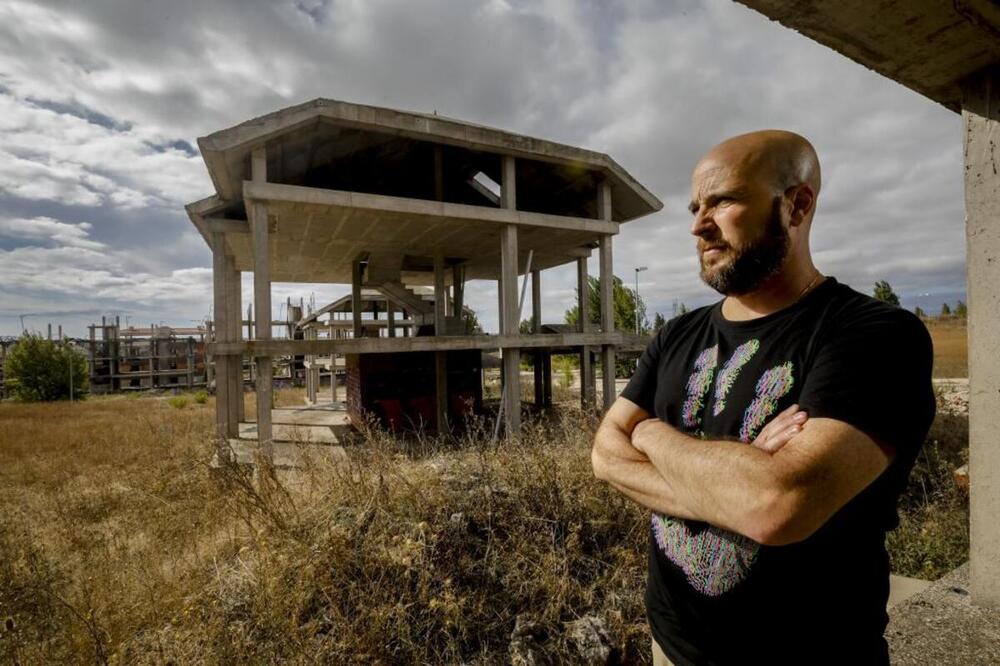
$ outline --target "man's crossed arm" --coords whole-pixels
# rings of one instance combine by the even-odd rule
[[[861,431],[839,420],[822,418],[809,419],[794,405],[769,422],[750,446],[741,442],[697,439],[651,416],[636,404],[620,396],[609,411],[597,431],[592,452],[594,474],[646,508],[675,517],[700,520],[746,536],[765,545],[782,545],[805,539],[885,470],[893,457],[893,450],[878,444]]]

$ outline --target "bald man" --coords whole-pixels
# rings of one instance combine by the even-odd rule
[[[889,572],[884,534],[898,524],[895,504],[934,417],[935,400],[931,382],[932,346],[926,328],[914,315],[860,293],[819,272],[810,256],[809,237],[821,184],[820,165],[813,147],[801,135],[771,130],[733,137],[707,152],[693,171],[690,208],[703,281],[725,297],[716,303],[677,317],[663,326],[640,358],[635,374],[598,429],[591,454],[595,475],[652,512],[646,604],[653,640],[654,664],[888,664],[884,635]]]

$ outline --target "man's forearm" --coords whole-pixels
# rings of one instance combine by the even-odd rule
[[[628,435],[615,427],[601,426],[595,436],[595,442],[592,451],[592,460],[595,473],[597,477],[607,482],[620,492],[642,506],[655,511],[681,517],[694,517],[671,512],[677,505],[671,498],[671,490],[664,478],[657,470],[646,455],[633,446]]]
[[[772,529],[773,508],[783,490],[777,478],[774,458],[764,451],[740,442],[703,440],[689,436],[664,423],[650,422],[632,432],[635,448],[646,455],[669,491],[661,496],[662,513],[700,520],[753,538]]]

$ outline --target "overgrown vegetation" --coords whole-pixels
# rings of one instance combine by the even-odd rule
[[[374,431],[349,449],[349,466],[313,465],[296,472],[281,471],[255,479],[243,472],[209,472],[212,409],[172,409],[162,396],[127,399],[99,398],[82,405],[0,405],[0,662],[221,663],[504,663],[510,634],[519,616],[537,623],[541,643],[553,663],[573,662],[565,637],[566,622],[591,613],[605,620],[621,662],[634,663],[648,659],[648,635],[642,608],[648,523],[647,514],[592,478],[588,452],[594,423],[574,408],[529,427],[521,440],[492,446],[482,423],[457,444],[422,438],[404,443]],[[895,571],[935,578],[968,557],[965,499],[951,488],[951,469],[963,461],[967,426],[961,417],[939,418],[904,501],[903,524],[889,541]],[[301,391],[276,391],[278,404],[301,404]]]
[[[50,401],[81,397],[86,391],[88,379],[88,369],[86,356],[67,343],[48,340],[36,334],[25,333],[7,353],[4,367],[7,389],[11,396],[20,401]]]
[[[969,558],[969,512],[967,495],[956,483],[953,475],[955,470],[968,462],[968,416],[946,413],[941,407],[913,470],[908,487],[899,500],[900,526],[888,535],[887,542],[893,571],[902,575],[931,580],[938,578]]]

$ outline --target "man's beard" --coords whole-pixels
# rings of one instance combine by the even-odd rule
[[[709,286],[724,295],[742,295],[752,292],[761,286],[766,280],[779,272],[789,251],[790,241],[789,234],[782,224],[781,217],[781,197],[775,197],[770,218],[765,228],[759,237],[740,247],[727,246],[723,251],[735,255],[717,267],[708,267],[702,255],[700,277]],[[710,244],[714,242],[705,238],[705,242]]]

